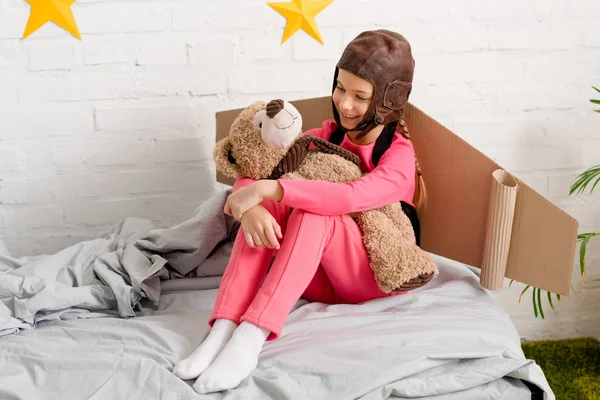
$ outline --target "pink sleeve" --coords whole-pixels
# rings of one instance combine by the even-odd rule
[[[281,203],[291,207],[322,215],[339,215],[373,209],[403,200],[411,204],[415,187],[415,167],[414,150],[411,142],[403,138],[395,140],[381,158],[377,167],[357,181],[349,183],[334,183],[325,181],[297,180],[278,180],[283,189],[284,193]]]
[[[303,136],[310,135],[318,137],[324,140],[328,141],[331,134],[335,128],[335,120],[327,120],[322,123],[322,127],[318,128],[314,128],[303,132]]]

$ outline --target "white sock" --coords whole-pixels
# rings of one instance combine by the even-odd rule
[[[206,339],[187,357],[176,363],[173,369],[173,373],[180,378],[184,380],[195,379],[215,360],[231,338],[238,325],[233,321],[225,319],[217,319],[213,325]]]
[[[259,355],[266,340],[271,331],[256,326],[248,322],[244,321],[235,331],[231,339],[221,353],[210,367],[198,378],[193,386],[194,390],[200,394],[204,394],[232,389],[238,386],[252,371],[257,366]]]

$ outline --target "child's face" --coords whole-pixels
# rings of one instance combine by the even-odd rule
[[[351,131],[360,123],[368,110],[372,100],[374,87],[371,83],[345,70],[340,69],[337,80],[337,84],[333,94],[333,101],[339,114],[341,123],[344,128]]]

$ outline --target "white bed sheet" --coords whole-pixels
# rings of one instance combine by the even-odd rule
[[[530,399],[530,392],[519,379],[529,380],[546,391],[545,399],[555,399],[539,366],[523,357],[518,333],[507,315],[488,292],[479,285],[477,276],[462,264],[434,256],[440,268],[440,276],[428,285],[402,296],[376,300],[358,305],[329,305],[299,301],[289,316],[281,339],[265,344],[256,370],[235,390],[203,396],[196,394],[191,388],[192,381],[181,381],[171,371],[174,363],[195,349],[208,332],[207,321],[215,301],[217,281],[200,278],[162,294],[159,309],[145,308],[145,315],[129,319],[107,317],[42,322],[36,329],[0,338],[0,399],[159,399],[163,400],[198,399],[333,399],[337,400],[354,399],[370,400],[391,399],[504,399],[509,400]],[[202,285],[203,290],[191,290],[194,284]]]

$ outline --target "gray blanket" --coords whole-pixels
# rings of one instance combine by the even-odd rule
[[[191,387],[195,380],[183,381],[172,373],[173,364],[189,354],[202,342],[209,330],[207,322],[215,301],[217,290],[180,290],[162,294],[158,309],[147,309],[140,317],[55,320],[40,323],[39,328],[0,338],[0,399],[29,400],[147,400],[201,400],[354,400],[420,399],[451,400],[531,400],[531,394],[522,381],[530,381],[545,390],[544,400],[553,400],[554,396],[539,366],[523,356],[517,331],[506,314],[489,293],[480,287],[478,277],[464,265],[433,255],[441,274],[433,282],[406,295],[374,300],[356,305],[327,305],[299,300],[288,317],[280,339],[265,344],[256,370],[234,390],[206,395],[196,394]],[[212,278],[175,279],[174,281],[204,281]]]
[[[16,333],[21,329],[33,329],[39,321],[60,319],[89,318],[108,316],[132,317],[140,314],[140,303],[142,299],[158,304],[162,283],[189,277],[222,276],[239,223],[222,212],[225,200],[230,191],[226,189],[215,194],[198,208],[191,218],[178,225],[165,229],[154,227],[150,221],[137,218],[125,218],[97,238],[70,246],[55,254],[15,258],[10,256],[4,245],[0,243],[0,336]]]

